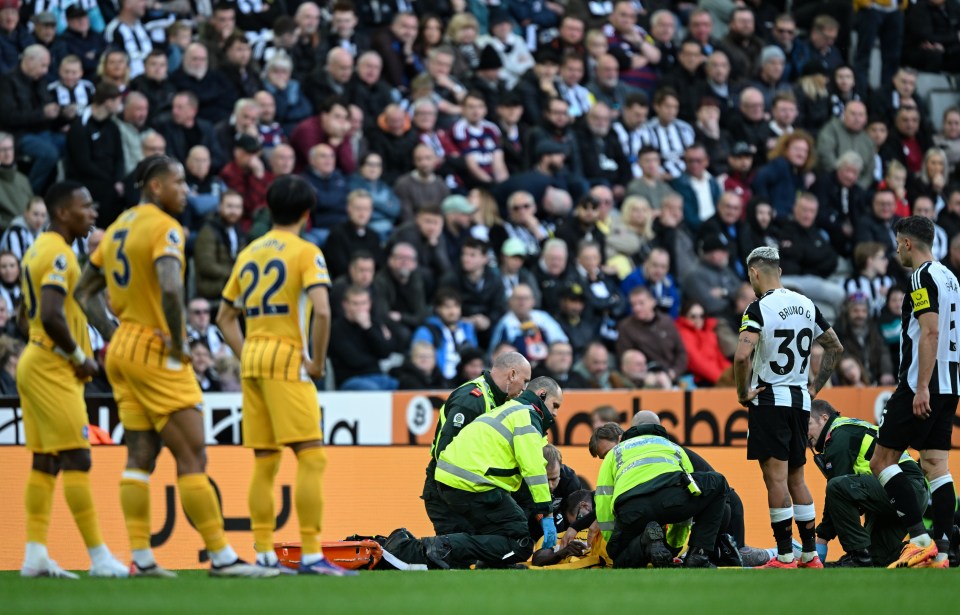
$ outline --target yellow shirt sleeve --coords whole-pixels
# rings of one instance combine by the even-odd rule
[[[324,256],[319,248],[313,247],[310,249],[306,249],[301,252],[301,257],[302,287],[306,292],[316,285],[330,286],[331,283]]]
[[[70,261],[66,253],[58,252],[53,255],[49,266],[39,282],[39,290],[45,287],[54,287],[60,289],[65,293],[69,293],[68,272]]]
[[[183,268],[185,264],[184,241],[182,227],[176,221],[171,219],[169,224],[163,230],[163,234],[154,242],[152,250],[152,259],[154,262],[162,257],[173,257],[177,258]]]

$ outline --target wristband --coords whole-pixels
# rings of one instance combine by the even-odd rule
[[[69,357],[69,359],[74,365],[79,366],[85,362],[87,357],[78,344],[74,351]]]

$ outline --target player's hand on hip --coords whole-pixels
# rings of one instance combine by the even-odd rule
[[[745,395],[738,395],[738,400],[741,405],[745,407],[762,392],[767,388],[763,386],[754,389],[750,389]]]
[[[93,359],[88,357],[82,364],[73,367],[78,378],[83,379],[91,378],[97,375],[99,371],[99,366]]]
[[[913,404],[913,413],[919,418],[924,419],[929,418],[932,413],[932,409],[930,403],[930,393],[928,387],[919,387],[914,397]]]
[[[307,361],[305,364],[305,368],[308,375],[315,380],[319,380],[324,377],[325,369],[325,363],[314,361]]]

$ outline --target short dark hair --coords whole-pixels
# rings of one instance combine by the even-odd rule
[[[360,260],[371,260],[376,261],[375,256],[370,251],[363,249],[359,249],[354,251],[351,255],[349,259],[348,265],[351,265],[356,262]]]
[[[460,293],[457,289],[450,287],[442,287],[436,291],[433,302],[433,307],[439,307],[448,301],[454,301],[458,304],[462,305],[462,298]]]
[[[919,216],[911,216],[900,219],[895,225],[894,229],[897,234],[905,235],[929,248],[932,244],[934,240],[934,225],[932,221],[925,217]]]
[[[349,111],[349,104],[346,99],[336,96],[330,96],[322,101],[319,110],[319,114],[325,114],[331,112],[335,106],[340,106]]]
[[[638,105],[645,107],[649,107],[649,99],[645,92],[636,92],[627,95],[624,103],[624,107],[628,107]]]
[[[268,190],[266,195],[268,207],[271,213],[274,223],[282,225],[289,225],[298,222],[304,213],[311,210],[316,204],[316,191],[308,182],[299,176],[287,175],[276,179]]]
[[[82,183],[71,180],[65,180],[56,183],[49,188],[44,195],[44,199],[50,218],[53,218],[54,211],[63,207],[69,206],[74,193],[78,190],[82,190],[86,188]]]
[[[600,441],[607,441],[617,443],[623,435],[624,431],[617,423],[610,422],[603,425],[594,430],[588,444],[588,449],[592,457],[599,457],[598,445]]]
[[[466,249],[473,249],[478,250],[483,253],[487,252],[490,246],[483,240],[471,236],[466,238],[461,245],[461,254]]]
[[[810,410],[813,415],[830,417],[839,416],[840,414],[829,402],[823,399],[816,399],[811,404]]]

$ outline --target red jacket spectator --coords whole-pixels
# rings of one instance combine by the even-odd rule
[[[715,385],[722,373],[730,367],[731,363],[721,352],[715,330],[718,320],[712,317],[704,319],[703,307],[695,303],[686,316],[679,316],[675,323],[688,355],[688,371],[694,375],[696,383]],[[699,314],[699,319],[691,319],[687,316]]]
[[[243,217],[239,225],[244,233],[248,232],[255,212],[266,205],[266,195],[269,187],[275,179],[273,173],[266,169],[260,155],[260,145],[257,139],[248,135],[241,135],[234,145],[233,160],[222,169],[220,176],[228,188],[237,192],[243,197],[244,210]]]
[[[310,157],[310,150],[320,143],[329,145],[334,149],[336,158],[336,167],[346,177],[356,172],[356,163],[349,136],[350,130],[349,112],[344,102],[338,99],[330,99],[324,103],[318,114],[301,121],[292,132],[289,141],[297,156],[296,172],[301,172],[306,168]]]

